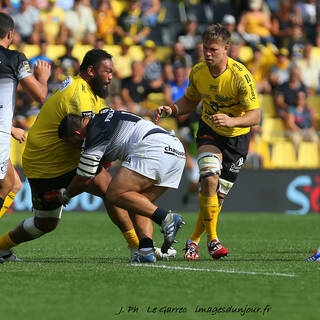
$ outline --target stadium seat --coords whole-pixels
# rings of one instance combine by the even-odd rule
[[[320,130],[320,95],[318,94],[314,95],[309,95],[307,99],[309,105],[315,110],[316,116],[317,129]]]
[[[319,152],[318,143],[314,142],[304,142],[304,141],[300,143],[298,151],[298,155],[297,162],[298,168],[303,169],[315,169],[319,168]]]
[[[297,169],[296,152],[294,146],[290,141],[278,141],[273,143],[272,148],[271,163],[271,167],[274,169]]]
[[[59,45],[49,44],[47,49],[47,53],[46,53],[48,57],[49,58],[54,61],[61,56],[62,56],[66,53],[66,49],[64,45]]]
[[[262,124],[262,133],[261,138],[262,136],[262,141],[270,143],[277,141],[281,141],[285,140],[285,132],[284,125],[282,119],[278,118],[264,118]]]
[[[269,144],[266,142],[265,141],[257,140],[254,144],[253,148],[253,152],[257,153],[263,160],[263,168],[266,169],[271,169],[272,167],[271,165],[270,148]]]
[[[136,61],[142,61],[144,58],[144,53],[142,48],[140,47],[142,46],[131,46],[128,51],[129,54],[132,59]]]
[[[121,49],[120,45],[106,45],[102,48],[114,57],[120,55],[121,53]]]
[[[263,112],[263,118],[266,118],[275,117],[276,115],[275,107],[273,97],[271,94],[259,94],[259,100],[261,109]]]
[[[76,44],[73,49],[72,52],[73,55],[81,62],[86,53],[93,48],[91,45],[88,45]]]
[[[20,51],[24,52],[24,53],[28,59],[29,59],[36,56],[40,54],[40,49],[38,45],[34,45],[26,44],[22,47],[24,48]]]

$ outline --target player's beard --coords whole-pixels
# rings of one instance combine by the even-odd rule
[[[91,87],[94,93],[98,96],[105,99],[108,95],[108,87],[105,87],[105,84],[102,79],[99,75],[95,75],[93,79],[92,77],[91,83]]]

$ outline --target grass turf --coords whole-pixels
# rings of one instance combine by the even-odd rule
[[[224,260],[213,261],[206,252],[205,236],[200,244],[200,261],[183,261],[183,249],[185,241],[192,231],[197,214],[183,214],[186,224],[178,233],[178,242],[175,246],[178,252],[176,260],[167,262],[159,261],[154,267],[149,265],[137,266],[129,263],[129,251],[120,233],[104,213],[65,213],[59,227],[54,232],[34,241],[19,246],[14,250],[18,256],[24,259],[24,263],[7,263],[0,265],[0,319],[6,320],[63,319],[193,319],[237,319],[308,320],[319,319],[318,308],[320,293],[318,288],[320,263],[303,261],[320,243],[320,232],[319,215],[313,214],[305,216],[290,216],[282,214],[250,214],[222,213],[219,222],[219,235],[224,244],[230,251],[230,256]],[[3,217],[0,222],[0,233],[2,234],[30,215],[25,213],[17,213]],[[162,244],[162,235],[156,225],[154,235],[157,246]]]

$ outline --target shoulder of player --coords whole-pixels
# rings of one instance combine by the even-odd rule
[[[241,63],[231,58],[228,58],[228,66],[231,72],[232,72],[236,79],[244,79],[249,76],[249,78],[252,78],[252,76],[249,70]]]
[[[27,60],[27,59],[23,53],[17,50],[10,49],[0,46],[0,56],[2,55],[6,57],[8,60],[8,62],[15,62],[19,61],[14,59],[18,58],[21,58],[21,60]]]
[[[193,66],[191,72],[194,74],[196,74],[208,66],[207,65],[205,62],[201,62]]]

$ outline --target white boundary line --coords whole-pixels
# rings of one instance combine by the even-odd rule
[[[127,264],[127,266],[140,267],[149,267],[154,268],[169,269],[174,270],[191,271],[195,271],[216,272],[225,273],[242,274],[255,275],[272,276],[291,277],[295,277],[295,274],[277,273],[260,272],[240,271],[232,270],[214,269],[194,268],[177,266],[157,265],[151,264],[133,263],[131,264]]]

